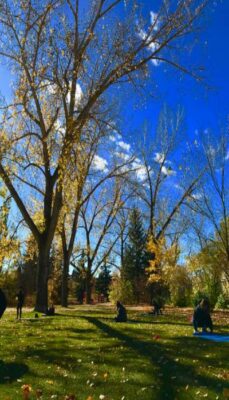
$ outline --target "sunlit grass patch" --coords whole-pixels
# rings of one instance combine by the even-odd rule
[[[140,399],[144,400],[185,399],[225,399],[225,391],[228,387],[228,344],[200,340],[192,336],[192,328],[188,319],[189,312],[182,314],[177,310],[172,310],[159,317],[142,315],[141,310],[130,309],[128,323],[118,324],[113,321],[114,309],[110,307],[80,306],[68,310],[58,309],[55,317],[34,318],[34,312],[27,310],[22,321],[16,323],[14,314],[6,312],[1,322],[0,400],[22,400],[23,385],[29,385],[32,389],[28,398],[35,399],[42,394],[42,399],[54,399],[61,400],[72,393],[80,400],[98,399],[102,396],[109,400],[127,400]],[[217,329],[226,332],[224,320],[220,329],[220,319],[217,315]]]

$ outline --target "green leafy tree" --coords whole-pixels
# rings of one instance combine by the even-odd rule
[[[198,292],[205,293],[209,299],[213,307],[215,305],[219,296],[222,292],[222,279],[224,271],[222,267],[222,255],[217,244],[218,243],[212,243],[208,244],[200,250],[200,252],[192,256],[188,260],[188,268],[191,273],[194,293]]]
[[[109,294],[110,301],[115,304],[118,300],[119,301],[125,304],[134,304],[135,302],[135,297],[134,295],[132,283],[129,281],[124,279],[118,275],[115,275],[112,277],[112,281]]]
[[[168,265],[164,271],[164,276],[165,282],[168,288],[171,301],[174,305],[182,307],[190,305],[191,300],[192,284],[191,278],[186,267],[179,265]]]

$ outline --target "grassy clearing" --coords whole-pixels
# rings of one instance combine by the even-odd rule
[[[128,314],[130,319],[129,323],[119,324],[113,322],[114,308],[105,306],[79,306],[68,310],[58,309],[58,316],[33,319],[34,313],[28,311],[21,322],[15,322],[15,315],[7,311],[0,322],[1,331],[0,384],[0,400],[22,400],[22,384],[30,384],[33,390],[30,397],[35,400],[35,389],[41,389],[43,393],[42,399],[54,399],[61,400],[71,393],[79,400],[98,400],[103,394],[107,400],[166,400],[215,399],[224,400],[228,397],[229,381],[229,345],[202,340],[192,336],[192,328],[189,321],[190,311],[169,310],[161,317],[144,316],[140,309],[131,309]],[[228,315],[221,313],[214,315],[216,330],[223,333],[227,330]]]

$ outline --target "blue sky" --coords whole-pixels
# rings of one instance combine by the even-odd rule
[[[229,82],[228,76],[229,70],[229,48],[228,44],[229,32],[229,0],[224,0],[212,1],[201,22],[201,31],[199,35],[199,41],[193,49],[191,55],[185,54],[181,54],[181,60],[185,66],[204,66],[205,83],[210,87],[208,88],[203,84],[196,83],[192,78],[186,77],[181,81],[176,73],[162,65],[156,67],[152,66],[152,76],[155,76],[155,81],[157,88],[155,99],[148,99],[147,106],[137,111],[133,109],[133,104],[139,101],[135,98],[129,103],[129,107],[126,111],[134,122],[135,126],[140,128],[146,120],[154,122],[163,103],[167,103],[171,107],[175,108],[178,104],[184,107],[186,118],[186,123],[188,134],[192,137],[196,129],[200,130],[211,129],[217,133],[219,126],[226,125],[228,114]],[[151,1],[145,0],[145,16],[149,15],[151,10],[157,13],[157,9],[153,7],[159,1]],[[152,89],[154,83],[148,82],[148,90]]]
[[[210,86],[209,90],[202,84],[197,84],[193,79],[186,77],[180,82],[177,74],[162,64],[157,67],[151,66],[152,74],[155,78],[154,83],[158,85],[156,91],[154,90],[155,97],[148,99],[146,107],[137,110],[132,106],[139,103],[139,99],[134,95],[125,110],[124,115],[128,114],[128,119],[133,120],[136,127],[141,127],[145,120],[155,121],[162,104],[166,102],[170,107],[175,107],[179,104],[183,106],[185,110],[188,131],[191,135],[196,129],[204,129],[208,128],[217,129],[218,125],[226,124],[228,112],[229,82],[228,76],[229,66],[229,48],[228,44],[229,30],[229,0],[211,0],[209,8],[202,20],[200,38],[199,42],[194,48],[191,55],[181,55],[181,59],[184,65],[203,66],[205,67],[204,75],[206,84]],[[2,94],[9,95],[9,75],[6,69],[0,65],[0,89]],[[150,19],[150,11],[157,12],[157,6],[161,2],[158,0],[152,1],[144,0],[144,11],[145,17]],[[148,85],[148,90],[152,89],[153,85],[149,80]]]
[[[150,92],[157,85],[154,91],[154,97],[147,97],[144,107],[136,107],[140,102],[140,98],[131,91],[131,99],[128,98],[128,93],[124,94],[125,102],[125,108],[121,104],[123,120],[122,124],[125,141],[131,143],[132,139],[129,134],[137,134],[141,135],[143,126],[146,121],[154,127],[157,121],[158,114],[164,103],[166,103],[171,107],[175,108],[179,105],[184,107],[186,119],[187,137],[194,140],[196,130],[203,131],[206,129],[211,129],[217,134],[221,125],[226,126],[228,114],[229,81],[228,77],[229,65],[229,48],[228,44],[229,30],[229,0],[219,0],[215,1],[211,0],[211,4],[202,21],[199,39],[191,54],[181,54],[181,60],[184,66],[204,66],[205,83],[211,88],[208,90],[204,84],[197,83],[191,78],[186,76],[180,82],[179,75],[162,64],[156,67],[151,64],[152,75],[153,79],[147,82],[147,91]],[[9,96],[9,75],[5,67],[0,65],[0,89],[3,94]],[[160,0],[144,0],[144,14],[150,23],[150,11],[157,12],[157,5],[160,4]]]

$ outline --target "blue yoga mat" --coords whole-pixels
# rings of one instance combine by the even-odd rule
[[[229,335],[212,334],[204,333],[198,333],[200,334],[195,334],[193,335],[199,338],[213,341],[218,342],[229,343]]]

